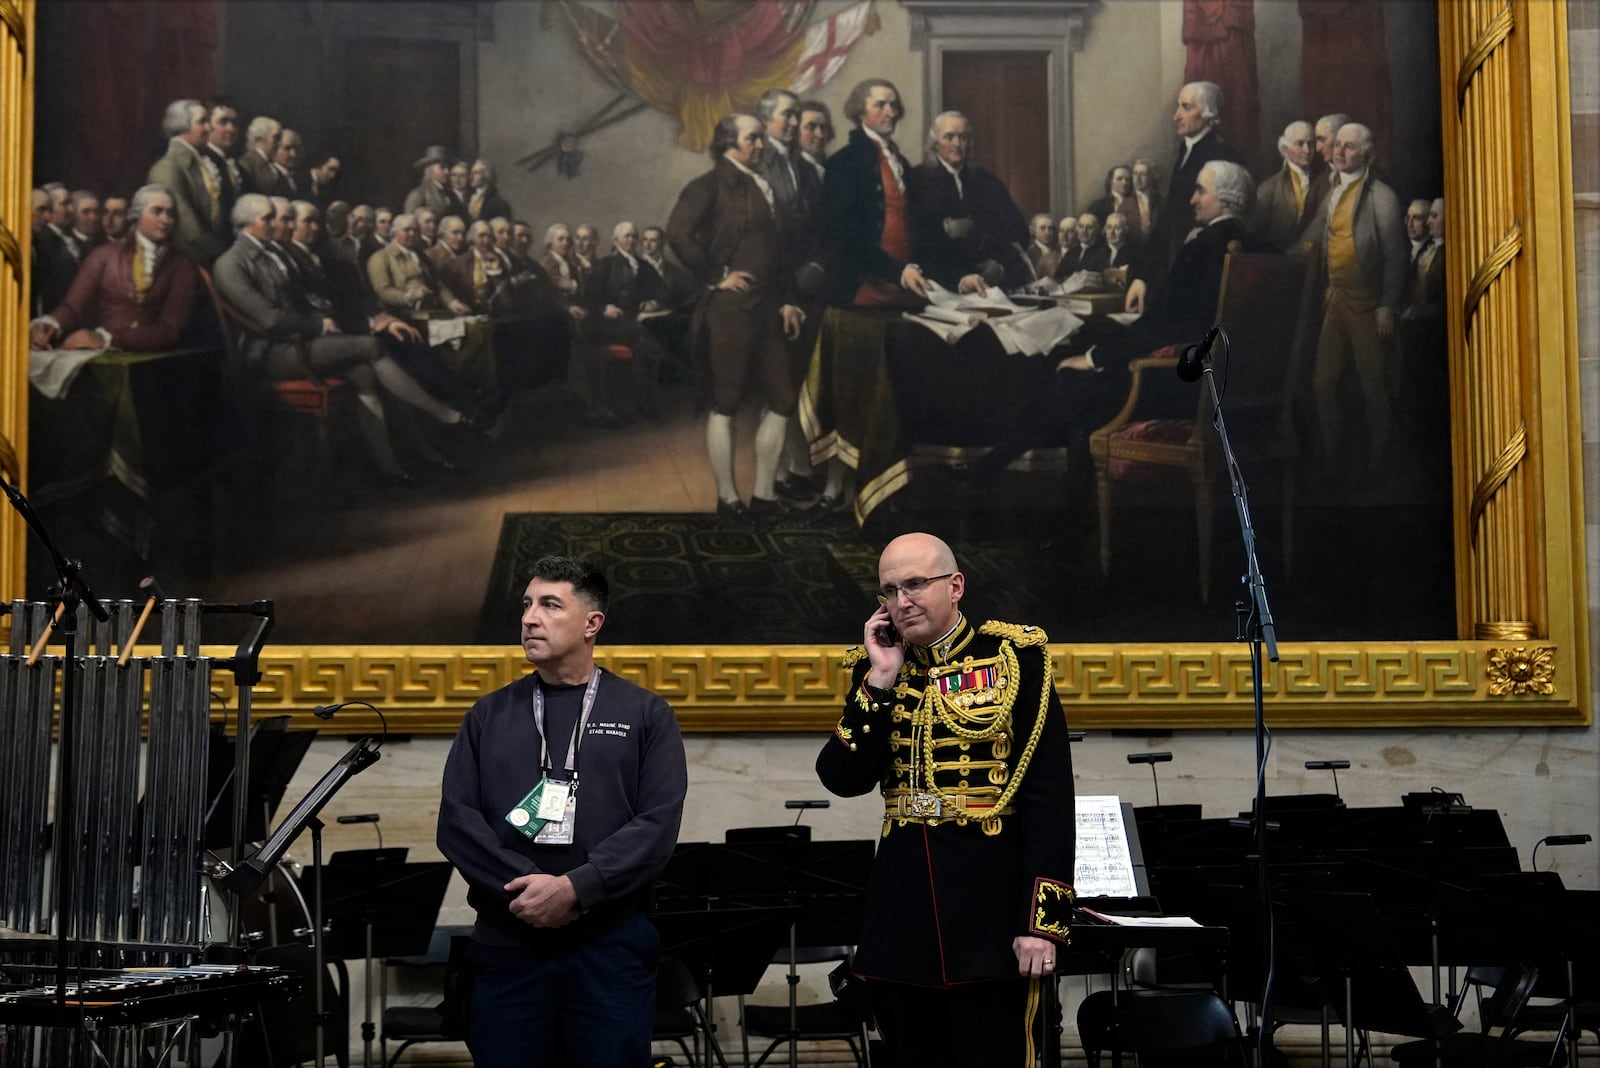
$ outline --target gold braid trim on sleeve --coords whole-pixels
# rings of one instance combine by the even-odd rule
[[[1071,917],[1075,900],[1075,892],[1069,884],[1038,876],[1035,881],[1033,910],[1029,930],[1030,934],[1052,938],[1065,943],[1070,942]]]
[[[1005,638],[1018,647],[1045,646],[1048,642],[1048,638],[1044,630],[1038,626],[1016,624],[990,620],[982,624],[979,629],[982,634]]]
[[[867,657],[867,653],[864,647],[858,645],[847,650],[843,656],[843,666],[846,670],[855,668],[853,667]]]

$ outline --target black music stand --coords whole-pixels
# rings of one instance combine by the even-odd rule
[[[745,995],[753,991],[803,911],[798,905],[782,900],[782,892],[774,893],[769,882],[751,878],[750,864],[741,853],[764,848],[757,844],[735,846],[713,843],[680,843],[658,878],[655,890],[657,907],[654,919],[661,937],[661,954],[676,957],[694,974],[705,1004],[701,1019],[707,1050],[726,1068],[727,1061],[714,1037],[711,1013],[715,995]]]
[[[327,1023],[322,982],[325,964],[323,925],[323,862],[320,812],[334,795],[349,779],[380,759],[379,744],[368,736],[362,738],[335,763],[285,817],[254,853],[242,861],[235,857],[233,867],[220,877],[221,885],[241,899],[253,892],[282,857],[290,844],[308,827],[312,832],[314,893],[313,900],[312,944],[316,981],[316,1065],[321,1068],[325,1062],[324,1049]]]
[[[267,837],[268,827],[287,789],[318,731],[314,729],[285,729],[290,717],[282,716],[261,721],[253,728],[250,750],[247,815],[244,836],[246,842],[259,842]],[[211,799],[205,815],[204,845],[209,849],[231,849],[233,839],[235,748],[220,726],[214,726],[208,753],[207,796]]]
[[[366,864],[376,864],[395,865],[405,863],[408,858],[409,847],[400,846],[396,847],[382,847],[342,850],[332,853],[328,861],[329,865]]]
[[[1100,912],[1127,916],[1146,915],[1158,916],[1162,914],[1160,904],[1152,894],[1141,836],[1141,825],[1199,818],[1200,805],[1138,806],[1119,801],[1123,834],[1128,849],[1130,870],[1135,892],[1131,897],[1109,897],[1082,892],[1076,899],[1077,909],[1090,908]],[[1096,888],[1095,869],[1101,862],[1094,847],[1104,836],[1104,829],[1091,821],[1087,824],[1080,822],[1077,831],[1077,859],[1076,884],[1086,889]]]
[[[696,908],[684,900],[682,911],[658,911],[653,918],[661,938],[661,955],[673,957],[685,964],[694,975],[705,1005],[701,1018],[706,1049],[725,1068],[729,1065],[715,1037],[711,1014],[715,995],[741,995],[753,992],[790,929],[798,910],[791,906],[712,905]]]
[[[808,828],[797,826],[734,829],[727,832],[725,860],[729,866],[722,883],[725,895],[755,902],[773,900],[797,906],[801,910],[788,932],[788,1023],[786,1036],[790,1049],[790,1064],[795,1064],[799,1033],[797,964],[801,931],[805,931],[805,945],[853,945],[858,939],[864,916],[865,893],[876,849],[873,840],[811,841]]]
[[[1146,826],[1164,822],[1187,822],[1202,819],[1202,805],[1195,803],[1181,803],[1164,805],[1134,806],[1132,810],[1135,821]]]
[[[1346,1063],[1355,1063],[1355,1031],[1376,1031],[1438,1041],[1461,1026],[1446,1006],[1426,1003],[1404,961],[1397,955],[1395,942],[1373,896],[1367,893],[1299,891],[1284,895],[1284,908],[1290,913],[1303,943],[1324,975],[1335,975],[1343,982],[1342,998],[1328,998],[1346,1029]]]
[[[751,903],[793,903],[803,910],[797,920],[812,943],[852,944],[857,940],[864,917],[865,894],[876,847],[872,840],[839,840],[811,841],[806,839],[764,840],[753,839],[726,843],[721,896]]]
[[[364,959],[365,991],[362,1030],[364,1064],[371,1065],[372,1044],[377,1034],[372,1016],[373,966],[374,957],[421,956],[428,950],[453,867],[447,862],[409,863],[381,860],[374,862],[331,862],[323,869],[323,911],[327,927],[325,955],[337,959]]]

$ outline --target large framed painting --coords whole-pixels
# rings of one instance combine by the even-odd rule
[[[1232,727],[1251,721],[1242,517],[1250,519],[1282,655],[1263,680],[1275,726],[1586,724],[1588,707],[1565,5],[1534,0],[750,0],[208,0],[45,4],[0,0],[0,431],[0,461],[103,595],[132,599],[147,575],[173,596],[275,605],[257,714],[364,698],[405,732],[449,732],[472,700],[526,669],[515,638],[529,564],[548,552],[594,556],[613,582],[604,662],[670,698],[690,730],[797,730],[829,723],[840,699],[842,657],[874,606],[877,551],[895,533],[929,529],[955,547],[974,614],[1044,627],[1075,726]],[[703,251],[705,188],[743,151],[781,235],[771,343],[733,346],[706,293],[730,280]],[[843,287],[865,231],[871,256],[986,291],[976,308],[902,306],[905,278]],[[1182,383],[1172,366],[1209,321],[1223,326],[1212,357],[1248,506],[1232,495],[1205,387]],[[853,192],[829,156],[872,140],[855,127],[884,86],[895,95],[877,192]],[[11,514],[0,520],[0,568],[13,597],[44,597],[52,571]],[[1201,309],[1193,337],[1127,325],[1135,288],[1156,308],[1185,292]],[[1219,218],[1239,227],[1238,248],[1214,276],[1182,266]],[[847,226],[857,196],[901,200],[907,229]],[[1186,162],[1221,142],[1231,171]],[[1126,369],[1104,359],[1135,336],[1143,346]]]

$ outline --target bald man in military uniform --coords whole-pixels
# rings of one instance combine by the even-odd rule
[[[1033,1025],[1043,981],[1053,981],[1058,951],[1069,942],[1075,838],[1073,781],[1067,724],[1053,684],[1046,634],[1036,627],[991,621],[975,626],[959,611],[965,582],[949,545],[929,534],[913,533],[892,540],[879,558],[880,607],[864,624],[864,644],[846,656],[853,673],[841,719],[816,760],[822,785],[843,797],[881,790],[886,810],[854,969],[864,980],[893,1065],[927,1068],[945,1065],[1021,1066],[1034,1064]]]

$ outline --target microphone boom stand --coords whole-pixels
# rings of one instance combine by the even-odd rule
[[[314,889],[312,944],[315,992],[315,1064],[321,1068],[325,1062],[327,1015],[325,1011],[323,986],[325,975],[324,940],[322,909],[322,822],[317,816],[330,799],[349,779],[379,759],[379,754],[370,737],[363,737],[336,763],[290,812],[251,858],[240,861],[220,875],[221,886],[238,896],[240,903],[256,889],[302,831],[309,828],[312,832]]]
[[[1255,741],[1256,775],[1252,826],[1256,856],[1258,891],[1262,910],[1263,986],[1258,1037],[1257,1065],[1264,1065],[1271,1032],[1273,959],[1274,954],[1267,845],[1267,817],[1265,803],[1265,768],[1267,737],[1264,710],[1263,658],[1275,664],[1279,659],[1274,620],[1270,610],[1249,507],[1247,486],[1230,442],[1212,364],[1208,357],[1212,337],[1220,333],[1227,353],[1231,344],[1219,324],[1196,351],[1212,404],[1212,425],[1218,433],[1224,466],[1227,472],[1246,554],[1247,572],[1243,578],[1250,600],[1240,608],[1241,638],[1247,638],[1250,644]]]

